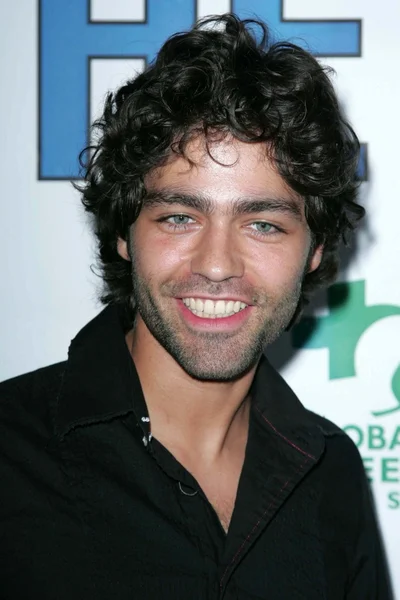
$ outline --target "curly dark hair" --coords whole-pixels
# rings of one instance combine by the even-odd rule
[[[107,96],[103,116],[92,125],[98,136],[97,145],[87,147],[80,156],[86,172],[84,183],[77,187],[83,192],[83,205],[93,217],[94,230],[99,244],[99,259],[104,285],[102,302],[124,305],[128,310],[132,308],[132,290],[131,267],[117,252],[117,237],[128,238],[130,225],[136,220],[146,196],[144,178],[153,168],[161,166],[173,152],[184,156],[187,143],[194,135],[203,134],[207,139],[216,131],[250,143],[265,142],[266,149],[286,183],[304,198],[307,221],[311,231],[313,247],[324,244],[321,266],[305,276],[301,296],[294,320],[299,317],[312,291],[333,282],[338,270],[338,246],[365,211],[356,201],[358,183],[355,175],[359,152],[359,140],[342,114],[326,67],[321,66],[311,54],[291,43],[271,41],[267,26],[259,20],[242,20],[231,14],[208,18],[195,25],[190,31],[174,35],[165,42],[153,63],[141,74]],[[89,159],[85,166],[84,157],[88,155]]]

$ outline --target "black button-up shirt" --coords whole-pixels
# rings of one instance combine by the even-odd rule
[[[79,333],[71,345],[68,361],[0,384],[0,479],[2,488],[0,506],[0,598],[4,600],[34,598],[47,600],[97,599],[144,599],[205,600],[209,599],[328,600],[386,600],[390,595],[367,483],[357,449],[339,428],[305,409],[279,375],[263,360],[254,379],[247,448],[229,533],[224,532],[217,515],[193,476],[152,436],[149,417],[136,370],[125,342],[125,332],[116,308],[108,307]]]

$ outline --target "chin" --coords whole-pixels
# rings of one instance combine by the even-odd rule
[[[183,370],[191,377],[200,381],[227,382],[234,381],[239,379],[248,373],[251,369],[255,367],[259,359],[259,355],[257,358],[250,361],[243,362],[240,364],[226,366],[227,363],[219,368],[214,365],[202,365],[197,361],[190,361],[180,360],[179,357],[174,357]]]

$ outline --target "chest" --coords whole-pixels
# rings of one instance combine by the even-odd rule
[[[236,490],[231,489],[222,491],[220,490],[205,491],[207,498],[217,515],[223,529],[227,534],[235,505],[236,495]]]
[[[240,466],[230,465],[230,468],[219,470],[214,473],[208,473],[203,476],[197,476],[196,478],[206,497],[216,513],[223,529],[227,534],[231,520],[236,500],[240,475]]]
[[[181,495],[174,484],[165,488],[159,483],[155,494],[150,494],[149,464],[144,474],[138,472],[139,481],[119,485],[114,476],[105,478],[103,468],[96,481],[96,486],[89,485],[88,477],[79,477],[79,483],[69,490],[74,495],[66,508],[57,497],[49,509],[44,497],[40,503],[33,505],[31,497],[29,510],[22,511],[15,531],[16,519],[10,520],[8,541],[5,545],[6,565],[2,564],[2,572],[7,574],[12,597],[19,598],[31,597],[67,599],[78,596],[84,590],[85,598],[101,600],[112,597],[117,587],[121,599],[132,598],[132,590],[141,590],[147,599],[188,598],[195,600],[217,597],[214,592],[225,572],[226,564],[220,565],[216,555],[209,559],[213,540],[208,538],[208,529],[199,495],[192,497]],[[229,554],[229,562],[239,555],[233,579],[228,582],[224,600],[254,598],[314,600],[342,600],[346,570],[343,550],[340,546],[323,543],[313,525],[309,533],[303,526],[301,516],[304,512],[299,494],[295,494],[262,532],[256,543],[252,544],[260,517],[269,505],[249,503],[247,513],[241,512],[240,519],[242,534]],[[226,531],[229,525],[235,500],[233,488],[229,494],[215,494],[212,488],[207,495]],[[239,551],[249,539],[251,544],[244,556]],[[25,565],[23,579],[17,571],[20,563]],[[65,565],[73,565],[72,571],[65,579]],[[74,515],[70,519],[68,506],[73,507]],[[241,523],[250,516],[251,520],[245,527]],[[58,583],[67,580],[61,590]],[[140,496],[137,489],[148,491]],[[327,588],[329,573],[333,576]],[[326,588],[332,591],[326,596]]]
[[[230,453],[218,462],[211,465],[207,463],[197,456],[193,461],[193,457],[189,456],[170,445],[169,449],[178,462],[192,475],[203,492],[216,514],[225,533],[228,531],[235,505],[240,477],[243,469],[245,449],[245,439],[242,443],[237,445],[234,452]]]
[[[239,493],[236,500],[240,469],[199,474],[198,481],[224,527],[228,527],[236,501],[237,512],[232,522],[227,540],[221,543],[227,551],[225,560],[221,560],[220,540],[216,525],[199,494],[192,497],[181,494],[176,481],[161,470],[155,459],[140,446],[133,448],[131,432],[114,422],[91,428],[77,428],[64,443],[61,454],[52,456],[52,465],[59,455],[59,470],[49,472],[45,484],[31,494],[31,479],[25,484],[26,469],[7,470],[1,481],[13,502],[8,508],[2,502],[2,589],[7,585],[8,597],[18,598],[35,597],[65,600],[75,597],[100,600],[114,597],[116,588],[122,600],[138,596],[149,599],[186,598],[197,600],[217,597],[215,592],[224,576],[226,590],[222,600],[257,598],[303,600],[342,600],[348,569],[347,558],[351,550],[344,542],[352,523],[345,527],[337,512],[342,489],[328,516],[334,527],[329,532],[319,510],[321,493],[327,493],[313,479],[315,471],[282,500],[283,484],[263,475],[265,491],[251,487],[255,473],[246,479],[244,470]],[[229,564],[234,565],[233,575],[225,573]],[[52,502],[48,500],[49,490],[53,489]],[[327,490],[334,496],[335,486]]]

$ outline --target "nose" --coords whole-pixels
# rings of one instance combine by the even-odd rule
[[[215,282],[220,282],[233,277],[239,277],[243,276],[244,270],[244,263],[241,254],[238,242],[233,231],[220,227],[214,227],[208,229],[201,237],[194,251],[191,264],[192,272]]]

